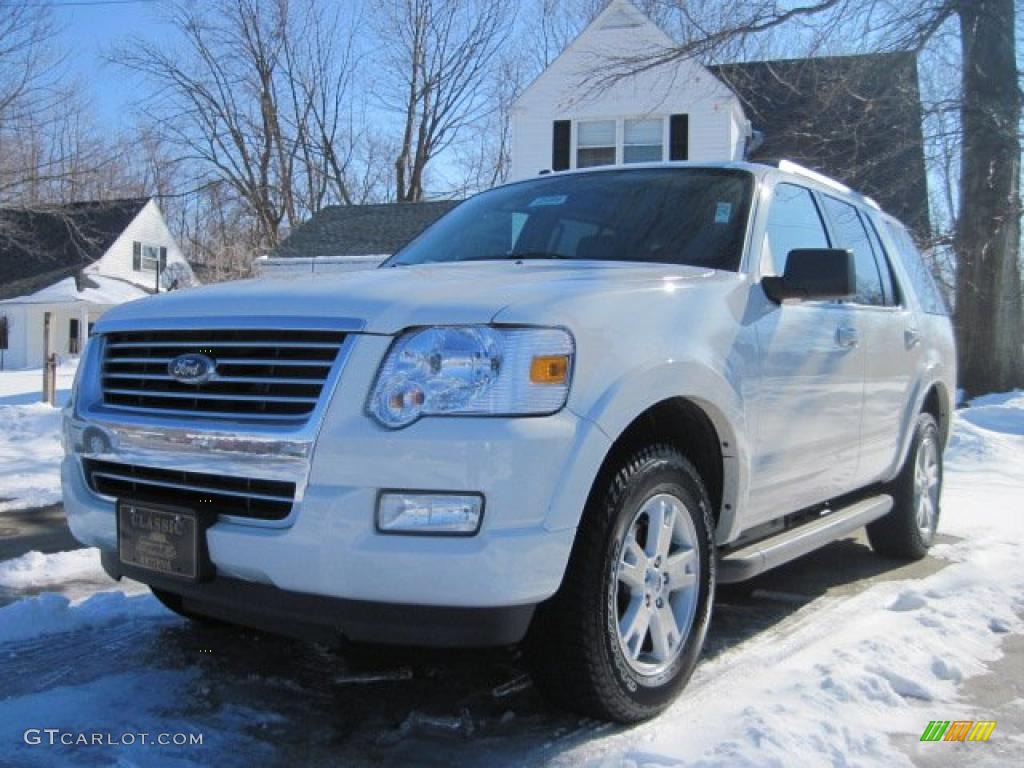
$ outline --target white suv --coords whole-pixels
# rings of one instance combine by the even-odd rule
[[[941,300],[904,227],[866,198],[797,166],[665,164],[552,174],[486,191],[459,205],[379,269],[339,276],[236,283],[165,295],[113,309],[98,323],[65,418],[64,498],[71,529],[83,543],[99,547],[108,574],[145,581],[163,603],[181,614],[350,641],[445,646],[523,643],[538,685],[565,706],[599,717],[631,722],[661,711],[685,684],[701,651],[717,583],[741,581],[865,525],[874,548],[889,555],[923,557],[934,537],[955,378],[952,330]]]

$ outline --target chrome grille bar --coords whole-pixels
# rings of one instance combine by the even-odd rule
[[[103,400],[106,407],[156,415],[180,415],[203,419],[299,422],[306,420],[320,401],[327,378],[347,334],[343,331],[268,328],[208,329],[120,331],[105,335],[102,372]],[[181,355],[202,355],[214,363],[214,370],[207,380],[196,383],[176,378],[168,365]]]

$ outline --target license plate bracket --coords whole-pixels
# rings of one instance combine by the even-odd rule
[[[122,564],[138,571],[195,583],[210,577],[212,571],[206,546],[206,517],[198,514],[195,510],[163,504],[121,499],[117,504],[118,557]]]

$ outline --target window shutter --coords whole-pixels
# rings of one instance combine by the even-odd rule
[[[160,247],[159,252],[159,269],[162,273],[162,271],[166,270],[167,264],[167,247]]]
[[[133,244],[133,256],[132,267],[134,271],[141,271],[142,267],[141,262],[141,243],[136,240]]]
[[[688,160],[688,114],[676,114],[670,116],[670,150],[669,159],[672,161],[683,161]]]
[[[558,171],[570,169],[571,143],[571,120],[556,120],[553,125],[552,170]]]

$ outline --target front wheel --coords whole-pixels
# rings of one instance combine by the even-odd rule
[[[894,499],[894,506],[890,513],[866,526],[868,538],[873,549],[882,555],[910,559],[921,559],[926,555],[934,540],[939,520],[943,470],[940,432],[934,417],[928,413],[921,413],[916,422],[910,450],[903,468],[887,489]]]
[[[553,598],[539,607],[526,642],[527,657],[537,686],[558,705],[592,716],[623,722],[634,722],[654,716],[668,706],[690,678],[699,655],[710,618],[714,581],[714,565],[709,497],[696,470],[687,459],[671,446],[657,445],[640,450],[622,462],[603,488],[597,488],[583,517],[563,585]]]

